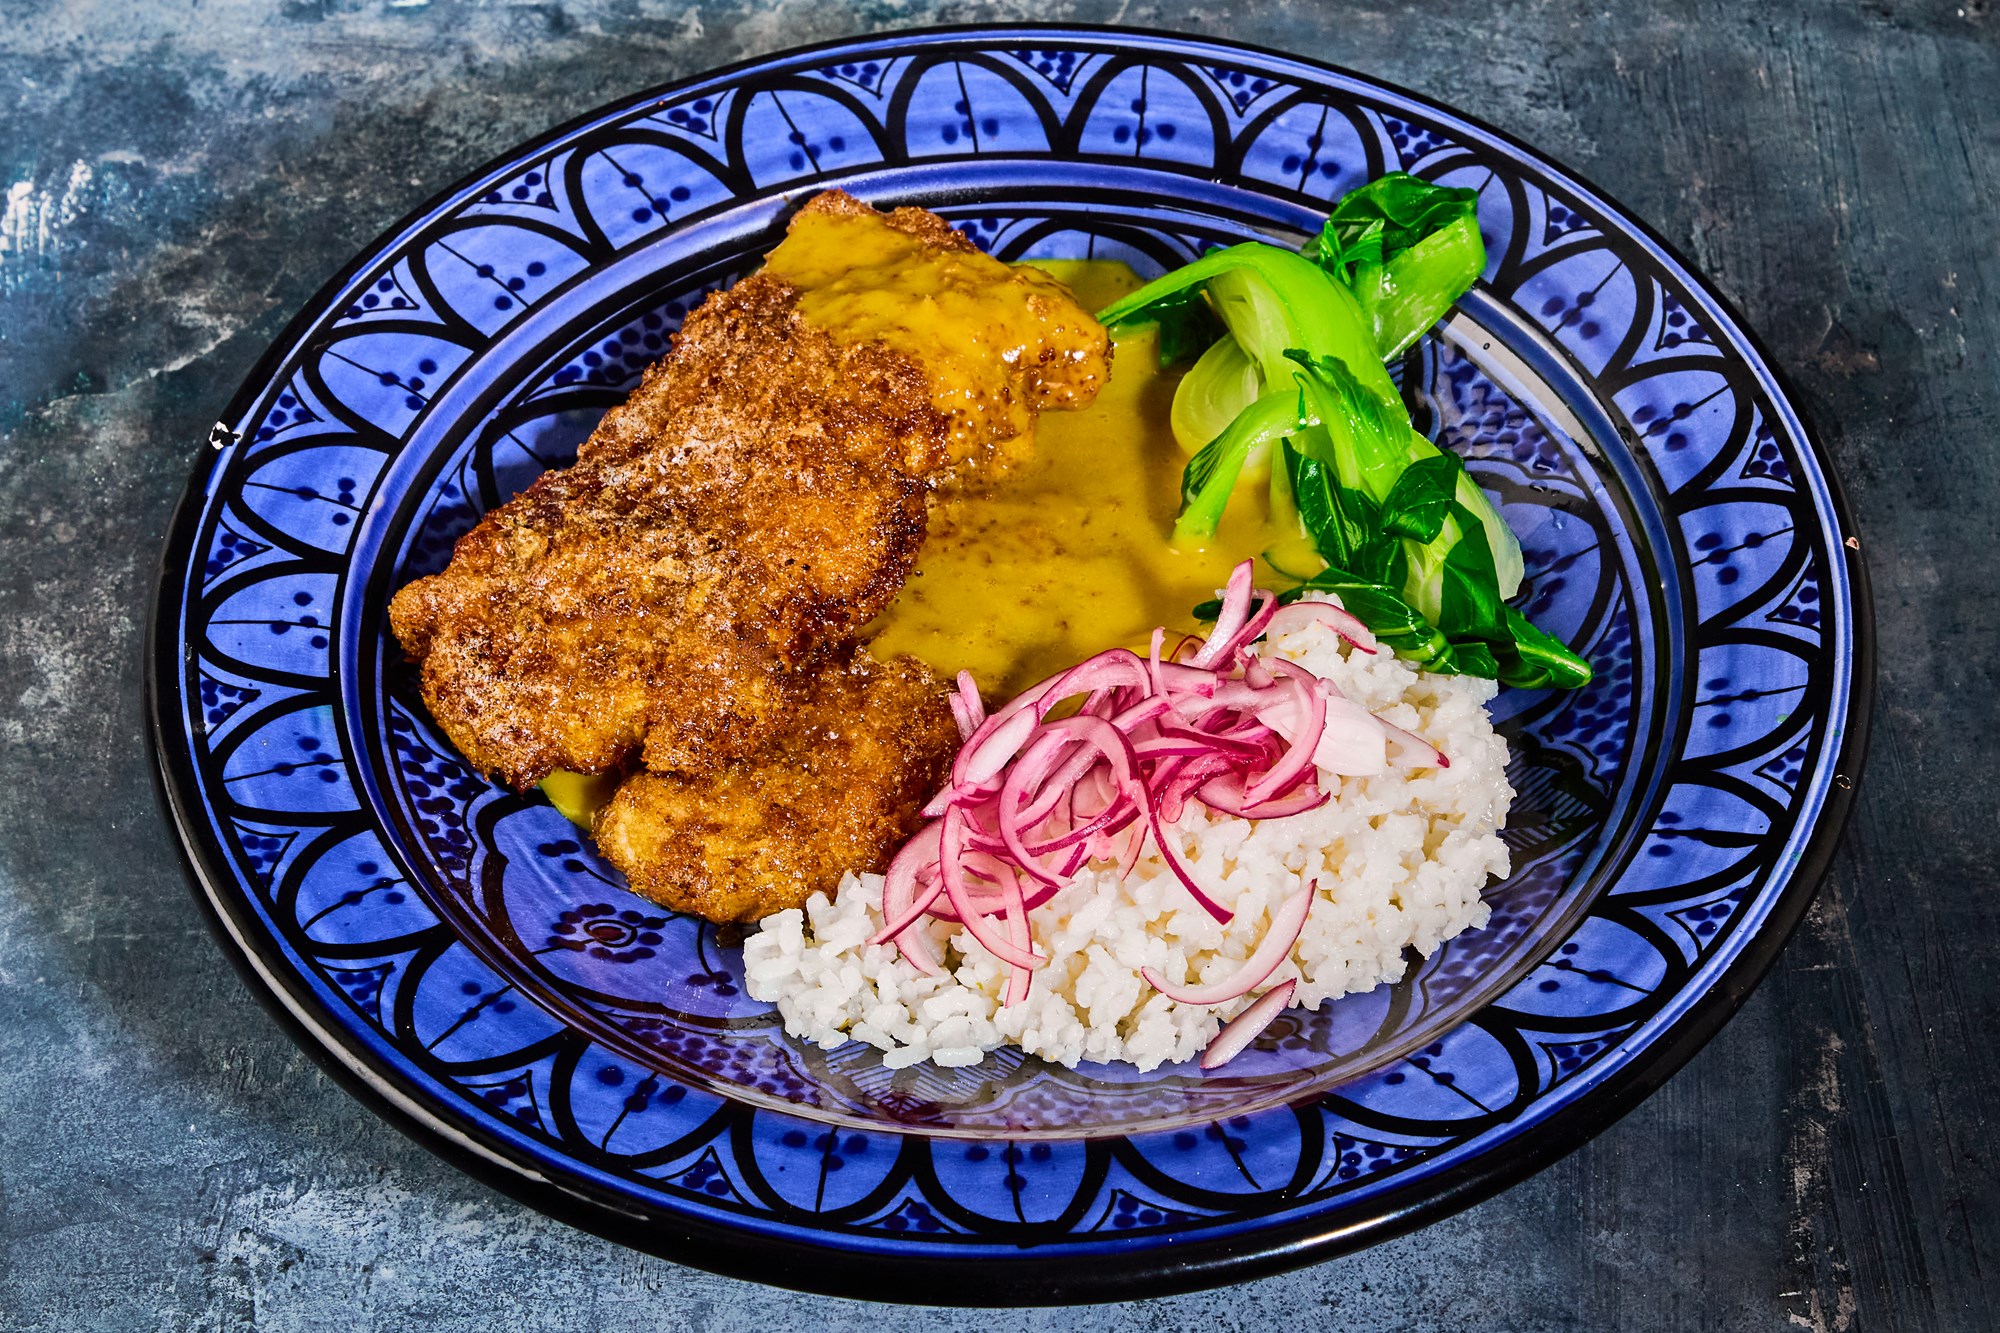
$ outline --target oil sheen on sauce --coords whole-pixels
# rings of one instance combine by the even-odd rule
[[[879,342],[929,368],[934,406],[954,423],[948,451],[955,462],[968,458],[974,441],[1026,437],[1034,430],[1036,406],[1063,408],[1073,396],[1072,377],[1089,378],[1102,371],[1102,362],[1081,349],[1098,344],[1097,328],[1060,282],[1031,267],[1008,266],[976,250],[950,251],[869,217],[832,213],[804,213],[766,260],[765,271],[797,288],[797,308],[806,321],[847,343]],[[1033,403],[1020,400],[1009,388],[1021,349],[1039,346],[1074,349],[1075,360],[1047,368]]]
[[[916,572],[872,628],[876,656],[915,655],[947,676],[968,669],[990,700],[1008,698],[1028,685],[1110,646],[1145,648],[1154,627],[1193,632],[1192,607],[1213,597],[1235,563],[1269,545],[1260,505],[1233,504],[1216,538],[1203,550],[1174,550],[1169,545],[1185,459],[1170,430],[1169,413],[1177,377],[1158,371],[1156,335],[1148,328],[1117,338],[1111,380],[1083,411],[1043,413],[1031,456],[993,477],[939,496]],[[1069,284],[1084,307],[1099,309],[1141,284],[1127,265],[1108,261],[1058,261],[1040,267]]]

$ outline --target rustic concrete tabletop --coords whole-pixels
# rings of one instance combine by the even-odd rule
[[[1796,384],[1849,489],[1873,569],[1883,650],[1875,751],[1853,825],[1810,919],[1747,1007],[1680,1075],[1599,1139],[1513,1191],[1417,1234],[1320,1267],[1216,1292],[1130,1306],[1005,1315],[1023,1328],[1973,1329],[2000,1319],[2000,1180],[1989,1142],[2000,982],[1993,782],[2000,458],[1992,442],[2000,264],[2000,20],[1989,0],[1600,3],[1035,0],[987,6],[920,0],[317,0],[13,0],[0,28],[0,783],[0,1329],[550,1329],[983,1328],[988,1313],[901,1310],[787,1294],[656,1261],[544,1219],[452,1171],[341,1093],[267,1019],[204,933],[154,803],[141,727],[141,643],[160,537],[205,429],[268,340],[330,273],[393,219],[498,151],[621,93],[776,48],[884,27],[980,20],[1114,20],[1238,38],[1332,60],[1428,93],[1512,132],[1593,179],[1688,254],[1742,310]]]

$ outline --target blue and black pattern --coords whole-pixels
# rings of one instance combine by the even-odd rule
[[[466,184],[320,299],[234,404],[177,525],[159,634],[162,760],[212,907],[342,1059],[506,1179],[571,1181],[639,1242],[751,1273],[704,1237],[760,1237],[855,1266],[902,1257],[985,1257],[986,1295],[1025,1269],[1065,1274],[1072,1295],[1110,1291],[1219,1245],[1248,1256],[1303,1237],[1359,1236],[1496,1173],[1662,1056],[1665,1035],[1713,1006],[1719,977],[1772,950],[1804,900],[1796,868],[1838,779],[1857,626],[1843,533],[1818,459],[1755,349],[1698,280],[1585,187],[1476,125],[1361,79],[1218,43],[1056,29],[896,36],[784,57],[629,102],[524,151]],[[886,1070],[866,1051],[803,1046],[743,992],[739,954],[709,927],[638,901],[543,800],[498,789],[468,770],[429,727],[383,624],[388,593],[447,560],[453,539],[576,446],[704,295],[752,268],[796,200],[846,182],[879,203],[929,203],[1002,258],[1109,256],[1155,273],[1220,242],[1308,233],[1331,197],[1399,166],[1477,190],[1491,259],[1482,287],[1400,370],[1416,419],[1465,458],[1524,539],[1530,614],[1587,651],[1598,679],[1574,695],[1503,694],[1494,711],[1514,747],[1513,877],[1492,891],[1493,925],[1448,943],[1400,984],[1282,1021],[1226,1073],[1052,1068],[1002,1052],[976,1071]],[[1089,1261],[1116,1246],[1116,1277]],[[790,1280],[853,1289],[800,1269]]]

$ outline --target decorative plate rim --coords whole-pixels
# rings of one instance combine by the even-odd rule
[[[1845,710],[1826,762],[1834,775],[1788,874],[1760,924],[1705,989],[1647,1043],[1499,1152],[1488,1151],[1373,1197],[1363,1218],[1325,1212],[1237,1232],[1163,1241],[1116,1268],[1091,1255],[1032,1255],[1002,1265],[981,1257],[846,1250],[763,1234],[663,1209],[641,1211],[589,1178],[551,1176],[472,1119],[441,1113],[369,1041],[323,1024],[312,987],[261,938],[183,797],[194,789],[192,764],[172,743],[171,717],[184,665],[173,652],[190,554],[219,451],[204,447],[175,509],[161,555],[144,649],[145,703],[155,791],[198,906],[235,969],[282,1027],[331,1078],[384,1119],[469,1175],[563,1222],[629,1246],[726,1275],[850,1298],[948,1305],[1053,1305],[1165,1295],[1244,1280],[1326,1259],[1404,1233],[1479,1202],[1554,1162],[1614,1123],[1679,1070],[1739,1008],[1785,946],[1831,866],[1854,802],[1872,721],[1876,655],[1872,584],[1840,480],[1791,383],[1732,302],[1651,227],[1583,177],[1503,130],[1401,86],[1315,58],[1207,35],[1112,25],[1039,23],[1018,25],[965,24],[860,34],[754,56],[618,98],[505,150],[404,215],[345,264],[306,302],[251,367],[222,416],[225,422],[245,416],[274,372],[352,278],[476,183],[603,118],[701,84],[775,64],[888,43],[1127,39],[1242,52],[1375,89],[1465,126],[1522,158],[1613,219],[1721,314],[1815,466],[1826,518],[1841,535],[1850,611]]]

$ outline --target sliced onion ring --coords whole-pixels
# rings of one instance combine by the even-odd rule
[[[1200,1062],[1200,1068],[1205,1071],[1212,1071],[1226,1064],[1254,1042],[1280,1013],[1290,1005],[1297,983],[1295,979],[1288,979],[1260,998],[1221,1029],[1204,1050]]]
[[[1416,733],[1387,722],[1378,717],[1377,720],[1392,741],[1398,742],[1405,747],[1411,757],[1405,762],[1411,766],[1430,766],[1442,769],[1450,768],[1450,759],[1445,753]]]
[[[1287,958],[1300,937],[1317,893],[1317,879],[1297,890],[1279,905],[1261,942],[1240,968],[1221,982],[1204,985],[1171,982],[1152,967],[1141,968],[1142,976],[1152,987],[1178,1003],[1202,1006],[1220,1005],[1242,997],[1263,983]]]
[[[1301,600],[1278,609],[1265,628],[1266,637],[1273,638],[1296,632],[1313,624],[1323,624],[1340,638],[1355,648],[1372,655],[1379,652],[1379,642],[1367,626],[1351,613],[1332,602]]]

